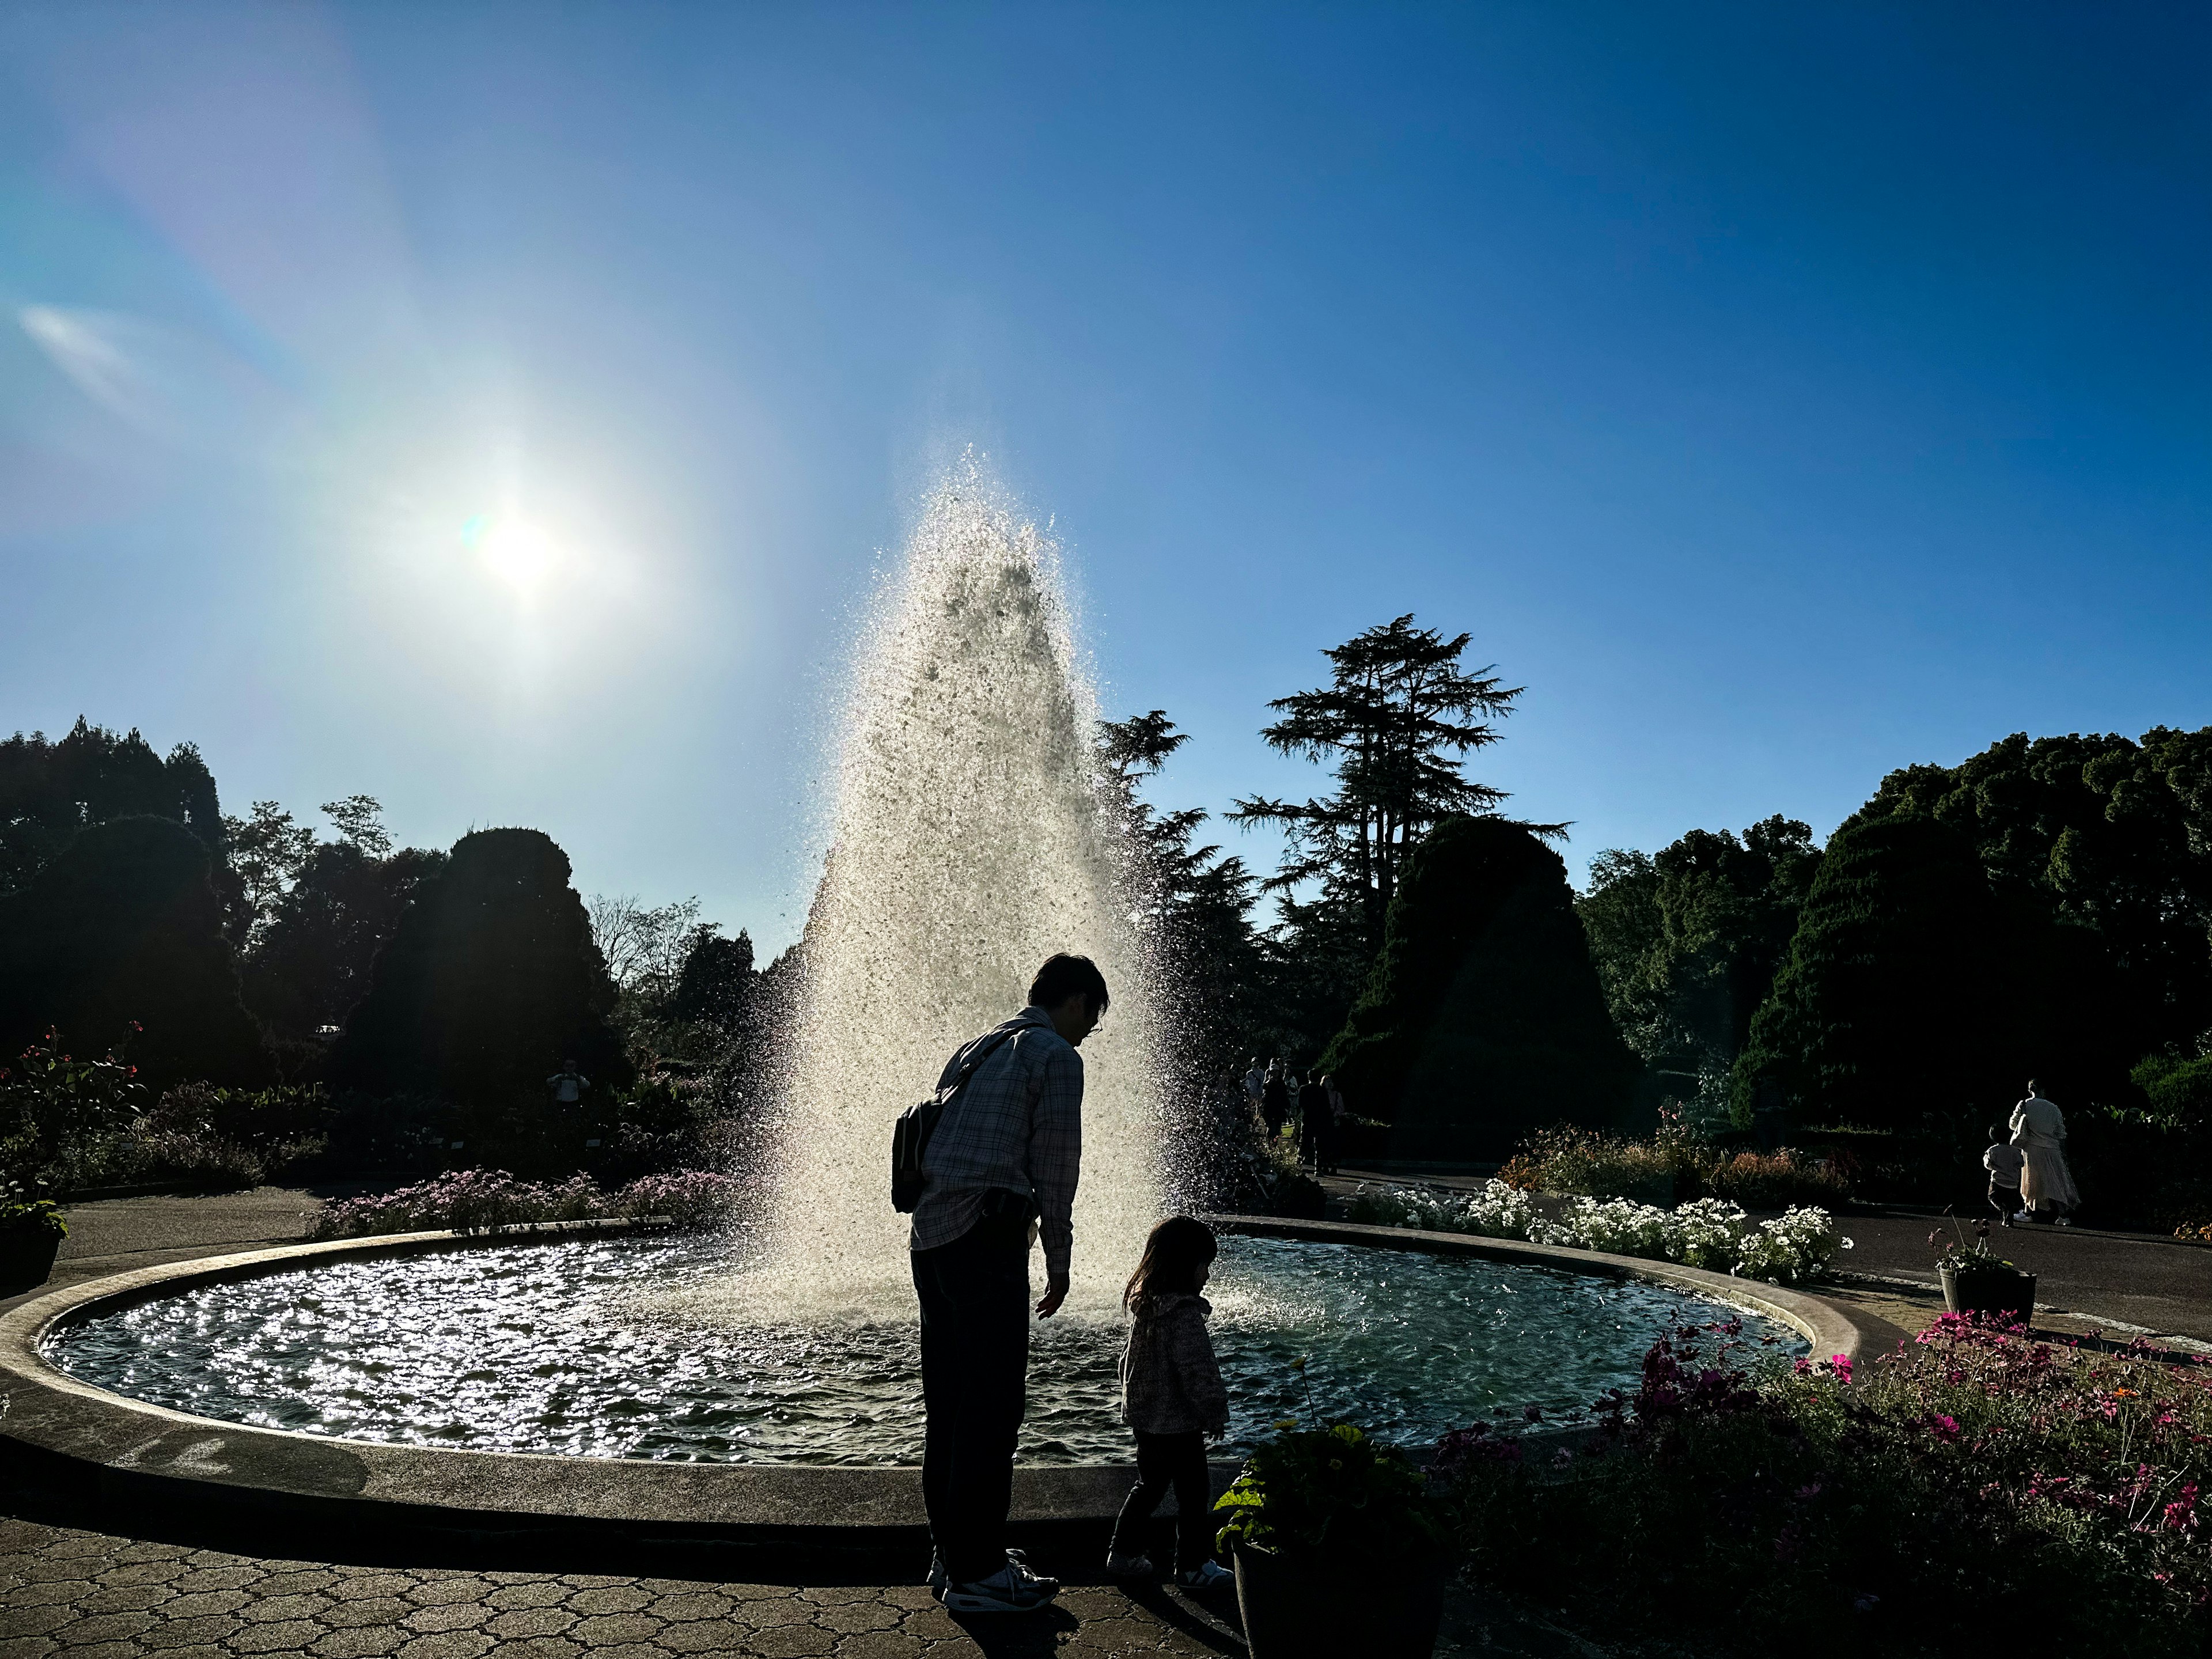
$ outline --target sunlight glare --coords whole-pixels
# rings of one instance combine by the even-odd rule
[[[554,571],[560,562],[558,550],[543,529],[515,514],[476,514],[463,526],[463,538],[493,574],[521,593],[533,592]]]

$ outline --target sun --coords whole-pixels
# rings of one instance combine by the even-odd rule
[[[535,592],[555,573],[562,562],[558,547],[543,528],[514,513],[478,514],[464,523],[461,538],[490,574],[526,596]]]

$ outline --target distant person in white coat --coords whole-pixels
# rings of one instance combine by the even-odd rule
[[[2010,1117],[2011,1144],[2021,1151],[2024,1160],[2021,1179],[2023,1205],[2015,1219],[2050,1221],[2069,1225],[2069,1212],[2079,1206],[2080,1197],[2063,1150],[2066,1132],[2063,1114],[2054,1103],[2040,1096],[2036,1080],[2029,1080],[2029,1096],[2016,1105]]]

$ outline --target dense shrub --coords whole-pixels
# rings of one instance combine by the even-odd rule
[[[148,1083],[157,1088],[197,1078],[247,1086],[274,1079],[274,1070],[258,1028],[241,1004],[239,975],[206,845],[183,824],[165,817],[121,817],[83,830],[38,872],[26,888],[0,899],[0,1053],[12,1054],[57,1027],[83,1053],[131,1044],[131,1060]]]
[[[2008,1105],[2048,1043],[2049,1024],[2033,1017],[2045,987],[2027,964],[2045,959],[1995,896],[1969,842],[1930,817],[1907,817],[1848,823],[1836,832],[1812,884],[1790,952],[1736,1063],[1733,1089],[1738,1122],[1749,1123],[1753,1095],[1761,1076],[1777,1078],[1802,1119],[1848,1120],[1905,1127],[1927,1112],[1966,1109],[1981,1116]]]
[[[569,885],[570,862],[552,840],[532,830],[476,831],[457,842],[441,871],[419,883],[392,939],[376,959],[369,993],[351,1014],[330,1059],[330,1075],[336,1087],[376,1094],[428,1094],[472,1107],[532,1114],[546,1101],[544,1079],[571,1057],[599,1089],[625,1085],[633,1070],[609,1021],[617,994],[592,936],[583,902]]]
[[[1476,1577],[1555,1607],[1590,1634],[1690,1636],[1698,1652],[1936,1655],[1987,1642],[1992,1607],[2048,1651],[2177,1655],[2202,1653],[2212,1565],[2197,1506],[2212,1468],[2212,1397],[2202,1364],[2167,1364],[2140,1350],[2110,1356],[2067,1349],[1947,1316],[1910,1346],[1858,1365],[1802,1360],[1792,1373],[1760,1376],[1745,1370],[1733,1324],[1679,1331],[1653,1347],[1635,1395],[1599,1402],[1612,1425],[1583,1450],[1534,1468],[1495,1435],[1463,1431],[1442,1442],[1431,1480],[1449,1499]]]
[[[1577,1198],[1559,1218],[1544,1217],[1523,1190],[1495,1178],[1478,1193],[1442,1192],[1432,1189],[1361,1187],[1353,1195],[1346,1217],[1354,1222],[1504,1237],[1665,1261],[1778,1283],[1794,1283],[1821,1275],[1853,1242],[1841,1236],[1826,1210],[1795,1207],[1778,1218],[1753,1223],[1733,1202],[1701,1199],[1669,1210],[1620,1199]]]
[[[42,1040],[29,1044],[0,1071],[0,1158],[7,1168],[40,1177],[73,1147],[106,1136],[132,1122],[143,1108],[147,1091],[134,1066],[112,1051],[97,1059],[72,1055],[58,1031],[48,1030]]]
[[[2151,1120],[2168,1128],[2187,1130],[2212,1130],[2212,1054],[2186,1060],[2173,1054],[2157,1054],[2144,1059],[2133,1068],[2130,1079],[2147,1096]]]
[[[1623,1042],[1608,1013],[1560,858],[1525,828],[1502,819],[1451,816],[1437,823],[1409,856],[1386,916],[1384,942],[1368,986],[1316,1069],[1334,1073],[1354,1110],[1391,1121],[1393,1157],[1474,1158],[1502,1156],[1534,1124],[1559,1118],[1597,1126],[1617,1121],[1626,1110],[1641,1064]]]
[[[1533,1191],[1597,1198],[1621,1198],[1662,1206],[1705,1197],[1724,1198],[1753,1209],[1781,1209],[1797,1205],[1837,1205],[1850,1200],[1851,1186],[1832,1163],[1785,1148],[1771,1153],[1724,1149],[1688,1130],[1679,1113],[1666,1112],[1659,1134],[1640,1141],[1565,1125],[1555,1125],[1530,1136],[1499,1173],[1508,1183]]]
[[[688,1227],[710,1224],[726,1218],[737,1199],[738,1183],[728,1176],[694,1170],[646,1178],[610,1194],[581,1173],[557,1184],[523,1182],[505,1170],[474,1169],[449,1173],[392,1193],[327,1203],[310,1224],[309,1236],[317,1239],[434,1231],[473,1234],[501,1231],[540,1223],[609,1219],[669,1218]]]
[[[1701,1173],[1700,1185],[1705,1194],[1738,1203],[1750,1209],[1778,1209],[1807,1203],[1837,1204],[1847,1201],[1851,1195],[1848,1185],[1831,1165],[1804,1158],[1790,1148],[1770,1153],[1741,1151]]]

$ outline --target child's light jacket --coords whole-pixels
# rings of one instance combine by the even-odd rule
[[[1210,1305],[1204,1297],[1182,1292],[1153,1297],[1143,1315],[1133,1321],[1120,1366],[1124,1421],[1135,1431],[1155,1434],[1223,1431],[1228,1418],[1227,1397],[1207,1328]]]

